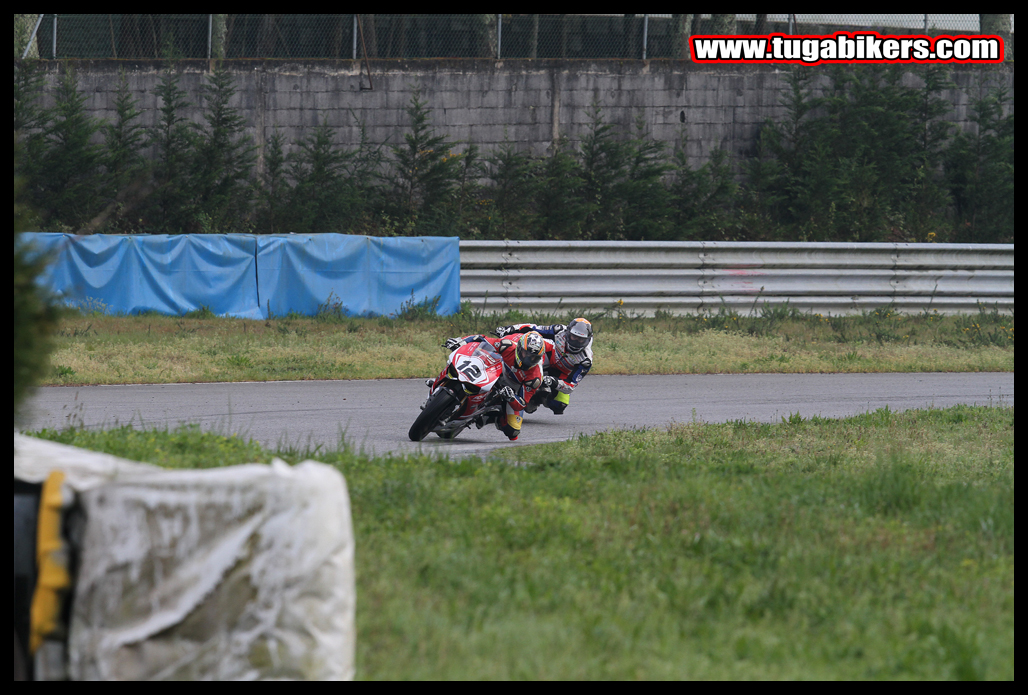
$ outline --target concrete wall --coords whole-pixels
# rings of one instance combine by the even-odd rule
[[[236,105],[241,109],[261,150],[276,126],[290,143],[323,120],[336,130],[336,142],[352,146],[360,139],[356,119],[365,122],[370,139],[377,143],[400,143],[408,120],[405,110],[416,87],[432,111],[432,125],[455,141],[474,142],[486,153],[507,138],[536,154],[544,154],[557,137],[564,136],[576,143],[588,129],[592,104],[599,104],[605,120],[623,125],[631,133],[637,118],[641,118],[652,137],[671,143],[687,134],[687,152],[694,166],[706,161],[712,148],[724,147],[737,156],[752,150],[761,122],[785,116],[781,101],[788,69],[762,65],[713,66],[664,60],[643,61],[426,59],[406,61],[372,61],[370,67],[374,90],[361,90],[369,83],[358,62],[348,60],[300,61],[230,60],[225,64],[236,77]],[[165,65],[162,61],[82,61],[72,61],[93,116],[112,119],[120,71],[124,71],[147,126],[155,123],[158,115],[155,90]],[[950,119],[966,128],[973,126],[968,120],[970,96],[983,69],[971,66],[956,66],[951,77],[957,86],[943,95],[955,105]],[[211,67],[207,60],[179,62],[182,86],[196,106],[189,116],[199,122],[200,85]],[[989,79],[1007,86],[1013,107],[1013,64],[990,68]],[[51,63],[48,68],[46,101],[51,103],[54,82],[64,63]],[[914,75],[906,75],[910,84],[920,83]]]

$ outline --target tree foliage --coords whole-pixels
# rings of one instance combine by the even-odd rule
[[[989,89],[987,75],[981,74],[976,87],[977,93],[972,100],[971,121],[977,125],[973,133],[958,133],[945,156],[946,177],[955,202],[957,226],[954,241],[983,243],[1011,240],[1014,221],[1014,113],[1003,116],[1003,106],[1009,100],[1005,89]]]
[[[52,109],[40,106],[41,75],[35,62],[16,62],[14,119],[25,158],[20,171],[48,229],[131,232],[263,232],[458,235],[468,238],[806,240],[829,241],[1010,241],[1013,237],[1013,120],[1007,94],[997,88],[989,70],[981,70],[972,99],[972,128],[961,130],[948,121],[953,107],[943,93],[954,88],[947,66],[840,65],[821,70],[799,67],[791,71],[781,97],[785,116],[761,126],[753,152],[731,153],[712,142],[661,141],[651,137],[642,116],[634,124],[609,121],[596,102],[585,134],[577,144],[559,137],[544,156],[534,155],[508,139],[483,157],[473,144],[453,141],[433,127],[432,114],[420,90],[413,89],[406,113],[409,123],[388,143],[372,143],[362,122],[354,121],[361,138],[356,148],[340,146],[337,126],[325,121],[290,143],[276,129],[266,142],[260,175],[246,121],[238,110],[231,75],[219,63],[205,79],[197,110],[189,102],[173,66],[160,77],[156,126],[142,130],[139,109],[122,79],[115,101],[115,118],[101,127],[86,115],[83,98],[69,69],[60,76]]]
[[[460,155],[452,153],[451,144],[446,136],[437,134],[430,121],[430,111],[416,88],[406,109],[410,123],[409,130],[404,133],[402,145],[392,146],[391,170],[386,180],[393,190],[393,197],[396,214],[409,219],[422,217],[438,212],[438,208],[446,206],[460,177]]]
[[[253,196],[252,171],[256,156],[256,149],[250,137],[245,134],[246,124],[239,110],[230,104],[235,92],[231,76],[219,61],[202,90],[204,102],[204,123],[196,128],[190,180],[193,189],[194,225],[189,231],[211,231],[222,230],[252,217],[251,203]]]
[[[540,181],[537,163],[528,155],[522,152],[505,136],[504,142],[485,160],[489,179],[492,183],[492,209],[487,212],[485,228],[489,231],[495,230],[503,238],[519,238],[525,230],[534,227],[537,214],[533,209],[533,203],[540,191]]]
[[[348,220],[356,208],[356,196],[351,178],[346,175],[346,165],[354,156],[354,152],[336,147],[333,142],[331,129],[323,123],[299,142],[299,149],[290,159],[290,171],[294,184],[289,195],[289,213],[286,228],[290,231],[305,233],[341,232],[346,228]]]
[[[792,71],[784,101],[788,115],[781,123],[768,123],[760,141],[760,152],[749,164],[750,176],[745,194],[756,217],[773,216],[781,231],[775,236],[787,238],[790,231],[801,239],[844,241],[915,241],[961,237],[958,225],[969,222],[964,211],[976,206],[961,192],[975,188],[961,186],[974,180],[986,160],[997,167],[988,177],[996,192],[1003,189],[1002,180],[1013,186],[1013,143],[1012,116],[1000,120],[1002,96],[978,99],[973,120],[983,122],[977,142],[964,133],[951,134],[952,126],[941,119],[950,109],[939,93],[952,87],[944,67],[928,66],[917,74],[924,79],[920,89],[903,85],[901,66],[844,66],[830,68],[828,84],[820,95],[812,89],[813,74],[799,69]],[[1012,237],[1012,197],[1001,196],[988,206],[994,219],[1002,219],[1000,199],[1010,202],[1003,232],[995,229],[987,235],[992,242]],[[986,154],[987,143],[998,146]]]
[[[38,158],[30,191],[32,205],[42,213],[43,224],[50,229],[79,229],[101,208],[104,184],[101,147],[92,140],[101,125],[87,114],[84,95],[80,92],[75,72],[66,66],[58,82],[54,105],[42,133],[43,137],[42,151],[34,153]]]
[[[20,146],[16,137],[14,143],[14,252],[13,269],[14,285],[12,322],[13,332],[14,411],[16,416],[31,387],[39,381],[49,367],[49,355],[53,347],[52,337],[59,317],[59,310],[56,304],[36,282],[45,269],[48,258],[36,252],[23,238],[22,233],[32,227],[33,215],[24,198],[24,179],[19,173]]]
[[[147,145],[154,149],[153,174],[154,190],[148,201],[146,210],[140,221],[149,232],[168,234],[181,233],[187,229],[192,218],[192,186],[188,178],[194,143],[194,135],[184,111],[190,106],[185,93],[179,85],[179,75],[170,69],[165,71],[155,92],[160,102],[157,126],[150,129],[147,136]]]

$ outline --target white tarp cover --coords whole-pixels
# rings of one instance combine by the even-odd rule
[[[347,485],[338,470],[310,460],[292,467],[280,461],[203,470],[168,470],[15,434],[15,478],[33,482],[43,480],[51,469],[64,470],[67,484],[76,491],[86,518],[74,594],[69,643],[69,674],[75,679],[350,679],[354,672],[355,624],[354,547]]]

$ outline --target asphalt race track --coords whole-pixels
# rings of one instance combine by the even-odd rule
[[[495,428],[468,429],[449,443],[430,435],[421,445],[408,441],[407,434],[428,391],[420,380],[257,382],[40,388],[28,403],[18,429],[63,428],[73,424],[92,428],[129,423],[135,426],[173,427],[179,423],[199,423],[203,428],[252,437],[264,445],[335,446],[342,434],[354,445],[379,454],[426,449],[456,457],[481,456],[496,448],[565,440],[574,435],[612,429],[662,426],[670,422],[751,420],[774,423],[797,411],[803,416],[844,417],[887,406],[894,410],[959,404],[1014,405],[1014,373],[976,373],[799,374],[590,376],[578,387],[565,414],[558,417],[543,408],[527,418],[518,444],[510,444]]]

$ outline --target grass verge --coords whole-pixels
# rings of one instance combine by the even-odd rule
[[[558,444],[512,448],[496,459],[455,461],[417,456],[369,458],[344,446],[329,452],[280,451],[275,454],[294,462],[310,456],[338,466],[349,482],[357,541],[358,677],[369,679],[775,678],[780,679],[1012,679],[1014,675],[1014,409],[958,406],[948,409],[896,412],[885,409],[843,420],[787,418],[781,423],[684,424],[657,430],[609,432]],[[43,431],[38,436],[166,466],[201,467],[270,460],[272,453],[252,444],[188,427],[173,431],[124,429]]]
[[[185,317],[68,314],[62,321],[46,385],[397,378],[424,377],[438,373],[446,354],[438,347],[449,336],[490,332],[495,326],[534,319],[537,323],[567,322],[568,316],[485,315],[466,305],[460,314],[441,318],[424,309],[392,318],[352,318],[326,310],[314,317],[291,316],[264,321],[218,318],[204,311]],[[729,310],[695,316],[641,318],[614,311],[595,317],[594,374],[641,374],[968,371],[1014,371],[1014,318],[983,309],[974,315],[945,317],[934,313],[909,316],[882,309],[859,316],[837,318],[803,314],[779,308],[744,317]]]

